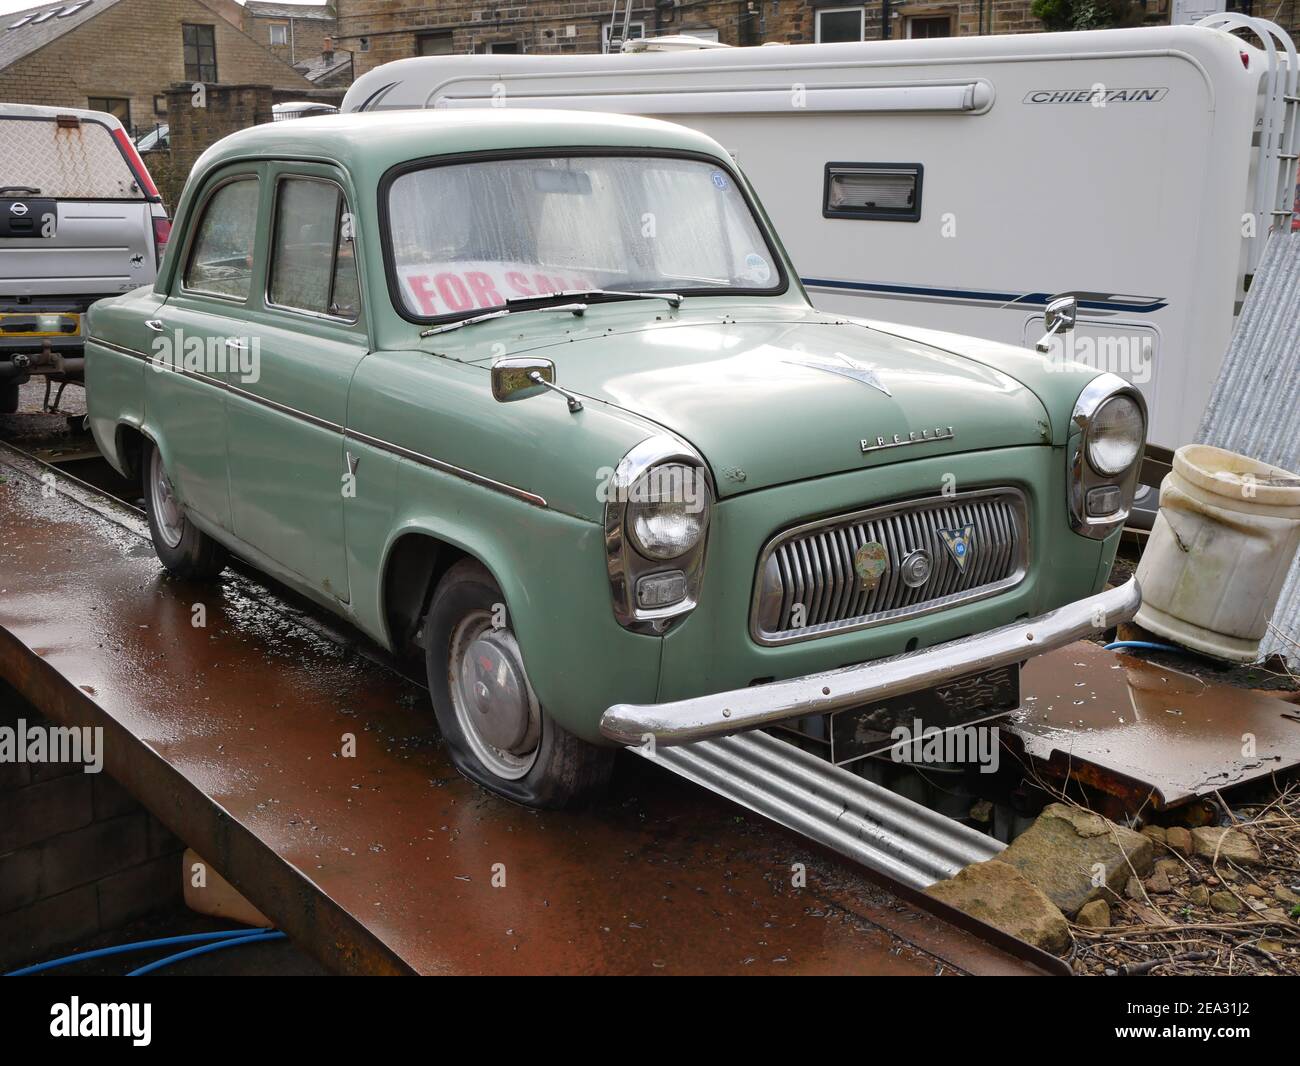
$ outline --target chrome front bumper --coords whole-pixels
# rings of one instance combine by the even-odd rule
[[[677,745],[770,725],[786,720],[826,714],[933,687],[967,675],[1018,663],[1132,619],[1142,603],[1136,578],[1127,583],[1034,617],[930,648],[826,672],[687,699],[652,705],[615,704],[604,712],[599,726],[604,737],[634,746],[652,737],[656,745]]]

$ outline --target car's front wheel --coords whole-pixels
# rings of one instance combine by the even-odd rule
[[[219,574],[226,566],[228,555],[224,548],[194,525],[185,514],[163,462],[160,450],[150,442],[146,442],[141,462],[145,508],[156,553],[166,568],[178,576],[188,578],[207,578]]]
[[[423,628],[429,687],[435,714],[456,766],[469,778],[507,798],[532,807],[559,808],[574,805],[600,791],[609,780],[615,751],[589,744],[565,730],[540,705],[526,675],[520,650],[506,616],[503,593],[488,570],[476,561],[466,559],[450,568],[439,584]]]

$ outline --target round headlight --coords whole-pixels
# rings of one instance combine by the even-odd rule
[[[1096,472],[1105,476],[1115,476],[1124,472],[1138,459],[1143,445],[1145,429],[1144,420],[1140,407],[1131,396],[1122,394],[1111,397],[1102,404],[1091,421],[1087,439],[1087,456],[1089,463]]]
[[[695,467],[673,463],[651,468],[636,481],[629,491],[627,510],[627,527],[638,551],[649,559],[668,560],[680,557],[696,547],[705,533],[709,516],[709,492],[703,472]]]

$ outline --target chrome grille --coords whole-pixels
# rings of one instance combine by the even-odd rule
[[[751,618],[751,633],[760,644],[778,644],[896,621],[989,596],[1016,586],[1024,577],[1028,555],[1028,521],[1025,497],[1019,490],[1004,487],[883,505],[859,512],[800,525],[773,538],[761,552]],[[888,564],[874,588],[865,588],[853,566],[858,550],[872,541],[883,547]],[[904,582],[901,565],[912,552],[928,551],[931,564],[930,576],[915,588]],[[972,527],[965,570],[958,565],[939,531],[962,529]]]

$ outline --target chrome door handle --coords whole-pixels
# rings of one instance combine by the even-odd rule
[[[157,319],[153,319],[151,320],[146,320],[145,325],[154,332],[160,333],[164,331],[164,326],[161,320]]]

